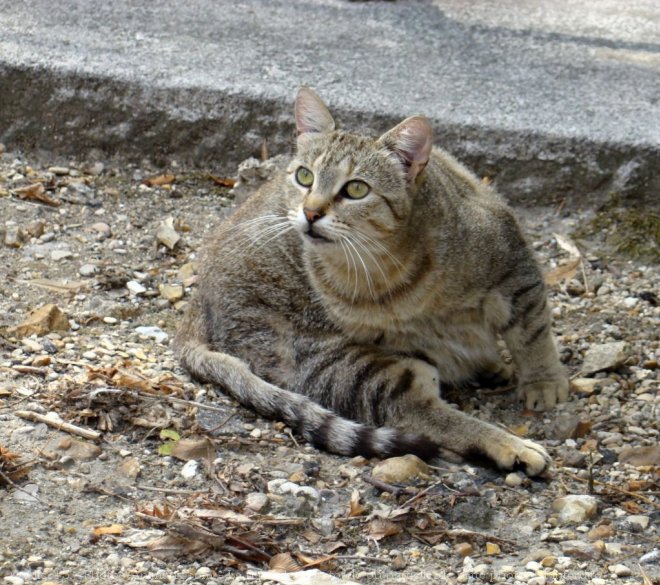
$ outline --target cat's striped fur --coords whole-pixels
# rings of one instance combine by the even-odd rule
[[[567,398],[567,382],[554,348],[544,285],[540,271],[508,206],[449,155],[432,147],[429,121],[416,115],[377,139],[337,130],[328,109],[312,91],[302,87],[296,100],[296,118],[299,135],[297,152],[289,168],[253,195],[220,227],[203,251],[198,292],[175,341],[182,363],[196,378],[216,383],[241,403],[265,416],[282,420],[317,446],[336,453],[387,456],[412,452],[426,459],[436,456],[485,459],[504,469],[521,468],[531,475],[542,473],[550,461],[542,447],[459,412],[440,400],[439,381],[461,383],[481,370],[506,371],[496,351],[496,335],[504,337],[518,371],[520,393],[529,408],[545,409]]]

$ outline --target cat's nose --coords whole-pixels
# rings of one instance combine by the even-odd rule
[[[315,209],[303,208],[303,212],[307,220],[310,225],[314,223],[323,217],[324,213],[319,209]]]

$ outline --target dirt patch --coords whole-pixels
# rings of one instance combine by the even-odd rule
[[[366,585],[390,583],[576,583],[642,582],[643,573],[658,580],[657,520],[658,394],[659,273],[657,267],[602,248],[597,234],[587,233],[578,243],[580,262],[556,233],[573,234],[589,216],[570,210],[526,209],[524,223],[546,270],[571,263],[552,288],[554,324],[562,356],[575,382],[570,401],[543,416],[521,412],[511,391],[480,389],[450,396],[464,410],[543,443],[556,462],[554,477],[544,482],[463,465],[441,464],[396,482],[373,481],[374,460],[345,459],[316,451],[278,421],[265,421],[225,398],[218,389],[193,383],[178,366],[168,345],[195,284],[195,257],[201,241],[232,207],[233,195],[218,177],[173,166],[165,172],[135,167],[114,168],[103,164],[42,166],[7,152],[0,159],[0,328],[0,535],[0,576],[8,583],[232,583],[272,582],[260,572],[272,568],[318,570]],[[603,368],[586,376],[579,373],[584,355],[599,350]],[[607,361],[609,346],[616,343],[616,360]],[[92,432],[85,439],[76,430]]]

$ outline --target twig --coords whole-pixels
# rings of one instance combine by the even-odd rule
[[[100,432],[78,426],[62,421],[56,420],[32,411],[16,411],[14,414],[20,418],[36,422],[40,422],[62,431],[89,439],[94,440],[98,440],[102,435]]]
[[[564,472],[569,478],[585,483],[591,483],[592,480],[593,484],[602,486],[606,489],[638,499],[660,510],[660,504],[640,494],[623,489],[611,484],[597,480],[593,480],[591,478],[585,479],[568,472]]]
[[[401,504],[401,507],[405,507],[428,494],[433,488],[443,485],[443,481],[438,481],[433,483],[407,500]]]
[[[412,496],[418,495],[416,494],[420,493],[416,491],[409,488],[394,486],[396,485],[389,484],[383,481],[368,475],[363,475],[362,480],[374,486],[382,491],[387,492],[392,494],[396,497],[402,494],[406,494]]]
[[[151,491],[171,494],[180,495],[190,495],[203,494],[208,492],[210,490],[196,490],[174,489],[157,487],[138,484],[135,488],[145,491]]]
[[[379,563],[384,564],[389,564],[391,560],[378,557],[368,556],[346,555],[338,555],[334,557],[337,560],[347,560],[366,561]]]
[[[0,478],[15,489],[22,492],[26,494],[41,504],[44,503],[36,495],[31,493],[19,486],[9,477],[2,471],[0,469]]]

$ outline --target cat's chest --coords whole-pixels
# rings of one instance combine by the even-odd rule
[[[429,316],[400,323],[384,323],[380,326],[360,324],[355,323],[344,327],[345,334],[356,341],[364,343],[375,343],[387,351],[402,352],[421,355],[436,365],[444,381],[457,382],[470,376],[475,368],[494,358],[496,345],[495,336],[475,311],[467,311],[462,314],[434,316]]]

